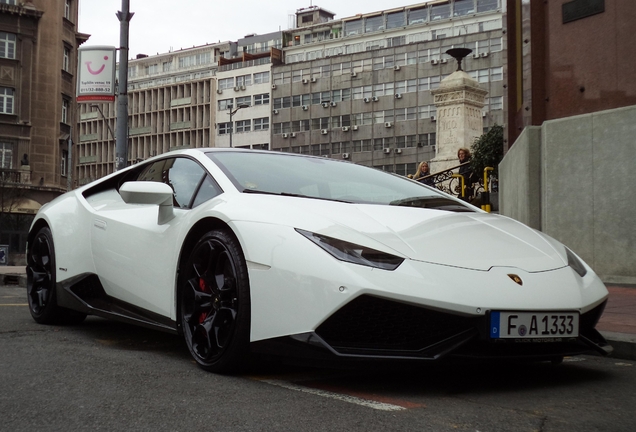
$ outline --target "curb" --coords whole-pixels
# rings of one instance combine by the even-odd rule
[[[614,351],[607,357],[619,359],[636,361],[636,335],[623,333],[603,331],[600,332],[612,347]]]

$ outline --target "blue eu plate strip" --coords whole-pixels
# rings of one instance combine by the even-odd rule
[[[490,330],[490,337],[493,338],[500,338],[499,326],[500,324],[500,312],[491,312],[490,317],[491,321]]]

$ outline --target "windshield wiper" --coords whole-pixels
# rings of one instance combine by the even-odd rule
[[[251,189],[245,189],[241,192],[250,193],[261,194],[282,196],[289,197],[303,198],[323,200],[339,202],[346,203],[353,203],[350,201],[342,200],[331,198],[311,196],[300,194],[285,192],[274,192],[266,191]]]

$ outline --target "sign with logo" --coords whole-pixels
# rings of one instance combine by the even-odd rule
[[[78,50],[78,59],[77,102],[94,102],[115,101],[115,95],[116,48],[107,46],[84,47]]]

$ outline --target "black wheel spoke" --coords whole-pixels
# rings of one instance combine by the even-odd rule
[[[236,257],[226,243],[214,235],[210,234],[196,245],[188,262],[181,287],[181,317],[185,338],[193,355],[202,367],[210,367],[222,358],[232,345],[236,330],[239,314],[239,301]]]
[[[52,247],[46,235],[41,231],[36,237],[30,254],[28,263],[31,280],[27,287],[28,295],[31,301],[32,310],[36,313],[41,313],[48,304],[52,294],[53,286],[52,282],[53,278],[52,274],[51,257]]]
[[[42,324],[52,324],[56,323],[69,324],[78,324],[85,319],[86,314],[64,308],[57,305],[56,293],[55,252],[52,234],[49,227],[44,226],[40,228],[33,238],[29,243],[29,249],[27,253],[27,295],[30,312],[35,321]]]

